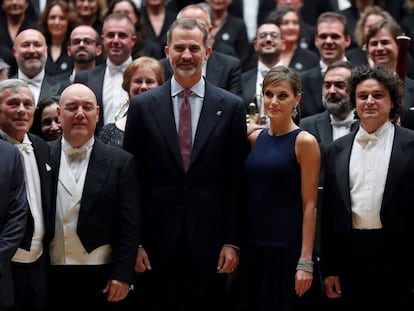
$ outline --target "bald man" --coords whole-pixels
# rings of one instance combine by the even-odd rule
[[[58,310],[64,301],[66,309],[111,310],[127,296],[134,273],[134,266],[137,253],[140,229],[140,216],[137,192],[130,190],[137,188],[137,182],[135,176],[135,161],[132,155],[121,149],[103,143],[95,139],[94,134],[99,115],[99,109],[94,93],[86,85],[75,83],[66,88],[61,94],[58,111],[62,129],[62,138],[51,143],[51,152],[52,162],[57,169],[55,184],[56,216],[55,236],[50,245],[51,268],[50,273],[51,279],[50,306],[52,310]]]
[[[30,89],[34,97],[35,107],[39,101],[49,96],[56,95],[60,95],[61,91],[69,84],[69,80],[62,80],[53,78],[45,73],[45,66],[48,52],[45,38],[41,32],[35,29],[26,29],[18,34],[16,37],[13,48],[13,52],[18,66],[18,71],[17,76],[12,77],[23,80],[28,83]]]

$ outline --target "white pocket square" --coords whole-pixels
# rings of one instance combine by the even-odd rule
[[[410,111],[414,111],[414,107],[410,107],[409,109]]]
[[[47,163],[45,164],[46,168],[47,171],[51,171],[52,169]]]

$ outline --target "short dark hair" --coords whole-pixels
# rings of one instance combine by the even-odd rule
[[[342,60],[341,60],[333,62],[329,65],[328,66],[324,74],[325,76],[328,71],[329,71],[336,68],[345,68],[351,70],[353,69],[353,64],[351,62]]]
[[[208,46],[208,33],[205,27],[201,23],[194,19],[181,18],[176,20],[171,24],[171,25],[167,33],[167,45],[169,46],[171,42],[172,36],[172,32],[173,32],[175,28],[182,28],[187,30],[191,30],[195,28],[197,28],[202,32],[203,36],[203,44],[206,49]]]
[[[390,112],[389,118],[393,123],[397,120],[401,112],[402,107],[403,89],[403,85],[397,75],[396,75],[391,71],[381,66],[377,66],[371,67],[367,65],[362,65],[364,66],[359,66],[353,69],[351,75],[350,80],[348,84],[348,92],[350,99],[350,103],[353,108],[357,107],[356,106],[356,89],[359,84],[366,80],[371,79],[376,80],[381,83],[387,88],[390,95],[390,98],[393,105]]]
[[[347,36],[349,35],[348,30],[348,25],[347,20],[344,15],[342,15],[336,12],[331,11],[327,11],[319,15],[319,16],[316,23],[316,29],[317,29],[319,24],[325,22],[330,23],[334,22],[338,22],[342,24],[344,29],[344,35]]]

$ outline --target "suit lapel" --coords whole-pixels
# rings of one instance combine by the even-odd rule
[[[191,165],[197,157],[207,140],[211,132],[217,123],[222,117],[224,108],[222,102],[223,98],[219,97],[217,93],[211,88],[211,84],[206,81],[205,96],[197,128],[190,160],[189,166],[191,167]]]
[[[321,117],[321,120],[318,120],[317,123],[318,132],[320,133],[321,140],[321,144],[326,145],[333,141],[333,132],[330,119],[329,114],[326,110]]]
[[[214,51],[210,56],[208,60],[207,59],[206,76],[208,77],[209,81],[215,85],[219,85],[220,79],[222,75],[222,69],[223,67],[218,64],[216,58]]]
[[[407,161],[413,161],[404,155],[404,146],[406,142],[402,134],[397,126],[395,126],[395,135],[393,143],[388,171],[384,192],[382,204],[382,207],[386,206],[393,196],[395,192],[400,181],[400,177],[404,174],[404,170],[407,166]]]
[[[159,87],[160,92],[154,93],[154,99],[153,103],[150,107],[151,112],[157,123],[160,129],[161,134],[164,136],[166,143],[171,151],[175,159],[179,164],[181,168],[183,168],[178,138],[177,130],[174,118],[173,106],[171,96],[171,85],[170,81],[166,83]]]
[[[350,192],[349,179],[349,168],[350,156],[352,148],[353,143],[352,142],[355,135],[348,135],[345,140],[341,140],[341,144],[336,143],[335,145],[338,150],[336,157],[335,165],[336,173],[337,180],[335,181],[339,184],[340,194],[344,203],[344,205],[349,212],[351,212]]]
[[[48,77],[46,76],[45,76],[42,83],[39,96],[39,101],[42,99],[47,97],[51,95],[57,95],[59,92],[60,87],[60,83],[52,83],[50,82]]]
[[[256,91],[257,73],[257,68],[256,68],[245,74],[243,84],[243,93],[245,98],[249,103],[253,100],[255,100]]]
[[[97,198],[102,187],[105,183],[112,164],[109,156],[108,158],[108,151],[105,147],[104,143],[101,142],[95,138],[95,142],[91,154],[86,174],[79,217],[79,222],[86,217],[90,210],[94,204],[95,198]]]

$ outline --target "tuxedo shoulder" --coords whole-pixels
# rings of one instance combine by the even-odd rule
[[[102,64],[100,65],[99,65],[94,68],[83,70],[76,73],[75,78],[75,82],[79,79],[84,79],[90,77],[90,76],[93,77],[99,72],[105,70],[106,64]]]
[[[35,143],[40,145],[45,146],[48,148],[49,148],[49,144],[42,138],[38,136],[35,134],[29,132],[28,135],[29,138],[32,143]]]
[[[119,147],[108,144],[106,144],[97,139],[95,139],[95,143],[97,147],[97,148],[105,150],[105,151],[110,158],[116,159],[120,159],[120,161],[124,161],[129,160],[133,158],[133,155],[129,152]]]
[[[20,154],[17,148],[12,144],[8,142],[1,139],[0,140],[0,154],[6,155],[8,153],[13,154],[18,154],[20,158]]]
[[[305,71],[301,73],[300,74],[300,75],[303,81],[305,78],[309,78],[314,76],[319,73],[320,74],[321,74],[321,70],[319,64],[318,65]]]
[[[249,78],[253,75],[257,75],[257,69],[256,67],[251,69],[250,69],[242,73],[242,79],[243,81]]]

